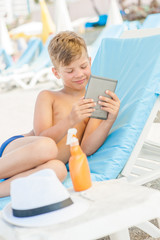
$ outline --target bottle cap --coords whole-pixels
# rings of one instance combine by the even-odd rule
[[[76,137],[75,136],[77,132],[77,129],[76,128],[72,128],[68,130],[67,139],[66,145],[71,145],[71,143],[75,142],[75,138],[76,140],[77,141],[78,141]]]

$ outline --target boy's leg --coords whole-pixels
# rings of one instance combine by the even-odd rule
[[[45,137],[23,137],[25,138],[20,138],[12,142],[7,146],[3,155],[0,159],[0,179],[7,178],[11,177],[22,172],[29,170],[45,163],[56,158],[58,152],[57,147],[55,143],[52,139]]]
[[[56,174],[58,178],[62,181],[64,180],[67,175],[67,170],[63,162],[59,160],[51,160],[35,168],[18,174],[0,183],[0,198],[3,197],[5,197],[10,195],[10,185],[11,181],[15,179],[20,177],[24,177],[29,175],[33,173],[42,169],[49,168],[55,171]]]
[[[28,144],[36,141],[41,138],[42,138],[44,137],[36,136],[26,136],[28,137],[24,136],[26,137],[18,138],[10,142],[5,148],[2,155],[3,156],[8,153],[14,150],[15,150],[20,147],[24,146]]]

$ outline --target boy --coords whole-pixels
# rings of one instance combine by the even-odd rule
[[[53,91],[45,90],[40,93],[37,99],[35,107],[33,131],[26,135],[18,136],[18,138],[12,141],[4,148],[3,155],[0,159],[0,178],[10,178],[0,184],[0,197],[9,195],[9,190],[10,182],[15,178],[28,175],[43,168],[50,168],[54,170],[61,181],[65,179],[67,173],[65,165],[68,161],[70,156],[69,146],[66,145],[66,135],[69,128],[75,127],[77,130],[77,135],[83,151],[88,155],[93,154],[104,142],[119,112],[120,102],[115,93],[106,90],[106,93],[111,96],[111,99],[104,97],[100,97],[98,104],[100,104],[103,110],[109,113],[107,120],[102,120],[89,118],[94,110],[95,104],[92,99],[84,99],[85,91],[91,72],[91,60],[88,55],[86,45],[83,39],[73,32],[65,31],[58,34],[52,39],[49,45],[48,50],[54,67],[52,69],[54,75],[58,78],[63,80],[64,88],[58,91]]]

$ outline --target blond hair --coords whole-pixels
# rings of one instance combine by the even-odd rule
[[[62,64],[62,66],[66,66],[70,64],[72,61],[77,59],[81,57],[83,50],[85,50],[87,56],[88,56],[87,49],[84,39],[74,32],[70,31],[63,31],[59,33],[50,41],[48,48],[48,51],[52,62],[55,67],[58,67],[59,64]]]

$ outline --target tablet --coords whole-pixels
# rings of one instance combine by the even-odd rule
[[[96,105],[95,110],[90,117],[95,118],[106,120],[107,119],[107,115],[106,111],[102,110],[100,105],[98,104],[99,98],[99,96],[105,96],[110,98],[111,97],[104,92],[107,90],[109,90],[113,92],[115,91],[117,83],[117,80],[111,79],[108,78],[91,75],[90,80],[89,78],[88,86],[86,91],[85,98],[90,98],[94,100],[97,104]]]

